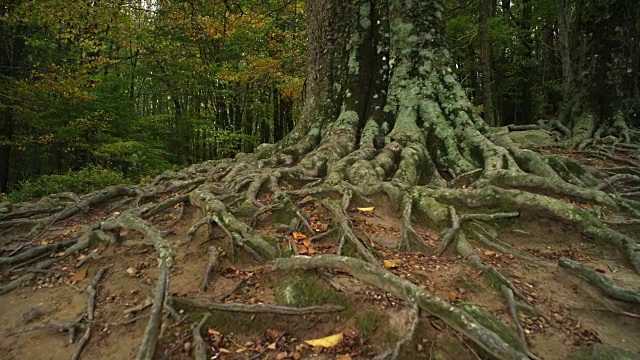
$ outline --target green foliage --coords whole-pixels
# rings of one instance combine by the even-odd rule
[[[144,176],[154,176],[164,171],[172,168],[172,166],[166,159],[167,155],[165,151],[159,148],[154,147],[150,144],[136,141],[118,141],[118,142],[103,144],[98,147],[93,153],[106,167],[111,168],[118,169],[129,178],[138,179]]]
[[[66,192],[73,192],[77,194],[84,194],[113,185],[129,183],[129,180],[124,177],[121,173],[96,166],[89,166],[77,171],[69,171],[63,174],[42,176],[24,181],[19,184],[16,190],[0,197],[0,200],[6,200],[14,202],[18,202],[41,197],[51,194]]]

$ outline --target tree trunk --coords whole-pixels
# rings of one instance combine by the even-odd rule
[[[630,143],[632,135],[627,124],[630,105],[629,99],[633,99],[633,48],[636,42],[629,39],[637,39],[640,34],[635,24],[640,13],[638,7],[625,0],[615,0],[585,4],[579,0],[558,0],[560,44],[563,64],[564,88],[564,104],[559,116],[560,122],[570,129],[572,136],[571,145],[579,148],[583,148],[605,136],[611,135],[617,137],[619,141]]]
[[[491,1],[487,0],[481,0],[479,3],[479,33],[481,52],[480,57],[482,77],[482,93],[484,112],[484,121],[491,126],[496,126],[495,116],[494,112],[492,92],[492,55],[487,23],[491,12]],[[494,5],[497,2],[493,1]]]

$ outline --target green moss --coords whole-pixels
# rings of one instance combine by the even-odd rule
[[[358,322],[358,329],[360,333],[364,336],[369,336],[375,331],[380,319],[380,314],[374,311],[366,311],[360,318]]]
[[[331,304],[346,306],[346,299],[340,295],[332,291],[318,277],[311,273],[305,272],[293,272],[285,275],[284,278],[279,279],[275,289],[276,302],[281,305],[300,307]]]
[[[570,355],[569,359],[572,360],[632,360],[640,358],[640,354],[621,349],[611,346],[603,344],[596,344],[585,349],[582,349]]]

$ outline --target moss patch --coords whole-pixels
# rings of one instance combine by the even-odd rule
[[[359,318],[358,323],[358,329],[360,333],[364,336],[369,336],[374,333],[378,324],[380,323],[380,319],[381,315],[374,311],[367,311]]]
[[[279,279],[275,289],[276,302],[281,305],[300,307],[331,304],[346,306],[347,302],[345,298],[334,292],[315,275],[307,272],[292,272]]]

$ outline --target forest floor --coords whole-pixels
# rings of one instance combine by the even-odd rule
[[[413,321],[404,301],[339,271],[292,272],[272,271],[270,263],[258,264],[244,252],[226,253],[224,233],[201,228],[190,242],[186,243],[187,233],[200,218],[197,208],[177,206],[148,220],[163,234],[175,253],[169,292],[175,312],[163,322],[156,359],[192,359],[194,350],[193,328],[206,312],[211,314],[201,331],[210,359],[370,359],[404,336]],[[110,266],[102,278],[98,280],[91,337],[80,357],[84,359],[130,359],[136,356],[148,319],[153,286],[158,276],[155,250],[138,233],[121,232],[122,246],[101,245],[60,261],[49,268],[39,270],[34,279],[0,297],[0,359],[70,359],[78,346],[58,330],[85,312],[88,300],[87,289],[103,266]],[[494,234],[496,239],[530,256],[531,261],[488,248],[475,248],[484,261],[504,273],[542,314],[519,314],[530,352],[543,359],[568,359],[582,351],[592,351],[594,344],[604,344],[640,354],[640,310],[638,306],[606,298],[601,291],[558,265],[560,257],[583,262],[627,288],[640,289],[640,279],[616,249],[593,242],[568,225],[529,213],[517,218],[501,220]],[[399,252],[395,249],[401,239],[402,221],[399,212],[382,197],[373,197],[370,204],[354,200],[348,212],[356,235],[377,250],[382,266],[453,304],[473,303],[482,307],[506,323],[513,324],[499,287],[451,250],[441,257],[415,252]],[[436,318],[423,314],[409,343],[403,346],[398,359],[481,359],[485,356],[475,347]],[[281,250],[295,246],[300,255],[312,255],[336,253],[340,238],[331,234],[318,240],[309,232],[295,231],[287,224],[279,224],[276,217],[266,213],[259,220],[260,234],[276,240]],[[54,225],[33,245],[44,245],[70,240],[83,225],[91,224],[124,210],[107,203]],[[270,304],[293,305],[309,310],[298,313],[280,314],[257,307],[243,309],[205,310],[179,302],[183,298],[230,304]],[[316,233],[331,231],[331,214],[319,204],[308,202],[301,207],[309,216],[309,223]],[[199,286],[209,262],[211,246],[217,247],[219,260],[205,291]],[[608,167],[621,165],[569,152],[564,154],[590,166]],[[0,275],[0,284],[17,279],[21,269],[29,268],[31,261],[14,266]],[[4,233],[8,241],[0,241],[4,254],[18,247],[26,238]],[[416,223],[415,230],[430,244],[437,247],[439,234]],[[616,229],[633,236],[640,232],[640,225],[627,225]],[[311,346],[304,341],[323,338],[327,346]],[[267,193],[257,199],[266,206],[270,200]],[[336,305],[317,309],[305,308],[313,305]],[[44,257],[55,257],[63,253],[44,253]]]

